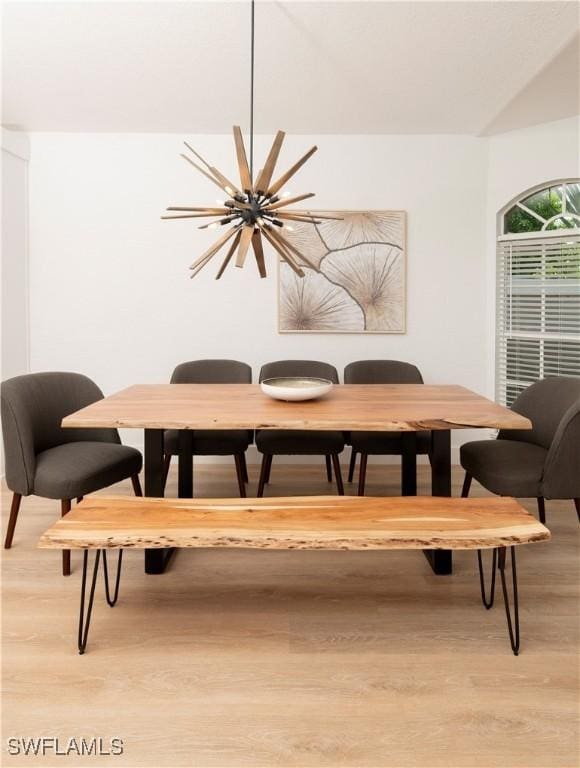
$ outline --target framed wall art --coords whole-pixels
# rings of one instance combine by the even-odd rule
[[[308,211],[316,219],[316,214],[337,216],[341,219],[320,219],[317,224],[292,222],[292,231],[284,229],[284,237],[309,260],[310,264],[300,263],[306,276],[300,277],[284,262],[279,263],[279,332],[284,333],[404,333],[406,329],[406,213],[402,211]]]

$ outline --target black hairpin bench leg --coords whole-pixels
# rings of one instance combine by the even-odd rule
[[[119,551],[115,581],[114,592],[111,597],[107,559],[107,554],[105,550],[96,550],[90,583],[88,602],[86,596],[89,550],[85,549],[83,553],[83,565],[81,587],[80,610],[78,630],[78,646],[79,654],[84,654],[87,643],[100,560],[102,553],[106,601],[112,608],[118,600],[123,550]]]
[[[500,573],[505,606],[508,629],[512,651],[516,657],[519,653],[520,641],[519,614],[518,593],[515,548],[513,546],[508,548],[504,547],[499,549],[498,558],[498,566]],[[509,598],[506,583],[505,571],[506,559],[506,549],[510,549],[511,559],[512,587],[513,601],[513,621],[510,609]]]
[[[477,551],[480,585],[482,602],[486,609],[490,609],[494,604],[497,558],[497,550],[495,547],[492,551],[492,567],[491,584],[489,598],[486,595],[485,581],[483,572],[482,553],[481,549]]]
[[[494,602],[496,574],[496,567],[499,571],[502,587],[510,644],[514,655],[518,655],[520,644],[519,609],[515,547],[495,547],[492,556],[492,566],[491,583],[489,596],[486,595],[481,550],[477,550],[481,593],[482,602],[487,609],[491,608]],[[510,604],[505,574],[506,564],[506,552],[509,548],[511,556],[512,589],[513,601],[513,618]]]
[[[78,646],[79,654],[84,654],[87,642],[94,599],[95,590],[101,551],[96,549],[88,603],[85,613],[85,599],[87,576],[87,571],[89,550],[85,549],[83,553],[83,564],[81,588],[80,609],[78,632]]]
[[[117,568],[115,583],[115,588],[113,597],[111,599],[109,583],[107,560],[107,554],[105,550],[103,550],[103,564],[105,587],[105,592],[106,600],[109,606],[113,607],[116,603],[118,599],[122,562],[123,551],[121,548],[118,555]]]

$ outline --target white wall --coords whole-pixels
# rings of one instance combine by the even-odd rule
[[[408,332],[404,335],[280,335],[277,331],[276,267],[273,253],[268,257],[269,279],[260,281],[250,259],[244,270],[229,269],[219,283],[214,280],[218,260],[191,282],[187,267],[215,238],[215,232],[199,232],[191,221],[160,221],[159,215],[169,203],[212,204],[221,192],[180,159],[180,135],[42,134],[31,134],[32,158],[30,165],[31,370],[75,370],[87,373],[109,393],[135,382],[167,382],[174,366],[183,360],[207,357],[229,357],[248,361],[256,374],[262,361],[296,357],[322,359],[334,363],[340,372],[348,361],[364,358],[393,358],[416,362],[429,383],[459,383],[480,392],[486,389],[485,245],[486,151],[484,139],[453,136],[355,136],[289,137],[279,165],[288,165],[315,142],[320,150],[290,184],[294,192],[316,191],[316,205],[322,208],[394,208],[408,211]],[[195,147],[227,174],[234,174],[234,146],[229,136],[188,137]],[[257,137],[256,155],[261,158],[270,139]]]
[[[580,176],[580,117],[575,117],[491,136],[488,145],[486,237],[487,244],[486,248],[487,342],[487,370],[486,395],[494,397],[495,361],[495,269],[496,259],[497,213],[513,199],[531,187],[554,180]]]
[[[3,379],[26,373],[29,365],[28,320],[28,171],[29,146],[28,137],[23,134],[2,129],[2,293],[2,336],[1,373]]]

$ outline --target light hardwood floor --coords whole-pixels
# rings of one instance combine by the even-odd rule
[[[58,503],[25,498],[12,549],[3,556],[3,724],[2,765],[83,766],[206,766],[268,768],[275,766],[502,768],[574,768],[579,764],[578,697],[578,524],[572,502],[550,502],[547,507],[553,541],[519,548],[522,650],[518,659],[510,652],[501,597],[489,613],[481,606],[474,553],[456,553],[453,577],[434,577],[420,552],[180,551],[165,576],[145,576],[142,552],[126,552],[119,605],[108,609],[100,584],[86,656],[75,652],[81,557],[73,553],[73,575],[67,579],[60,575],[60,552],[34,549],[38,538],[58,515]],[[16,736],[123,738],[124,754],[116,757],[9,757],[5,739]],[[273,495],[329,493],[323,464],[319,467],[275,466],[268,492]],[[196,470],[196,495],[236,495],[234,464]],[[399,469],[373,465],[368,472],[367,494],[399,494]],[[429,493],[427,468],[421,466],[419,492]],[[9,494],[3,489],[3,533],[6,527]],[[172,469],[167,495],[176,495],[176,477]],[[462,476],[454,470],[454,495],[458,495]],[[129,483],[114,487],[115,492],[131,494]],[[257,468],[250,467],[251,488],[256,488]],[[485,493],[474,482],[473,494]]]

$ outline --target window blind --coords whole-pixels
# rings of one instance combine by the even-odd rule
[[[573,229],[564,234],[547,232],[499,236],[497,248],[496,395],[498,401],[509,406],[524,389],[536,380],[549,376],[580,376],[580,229]]]

